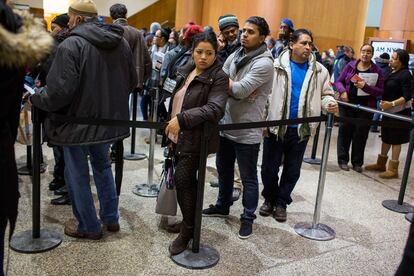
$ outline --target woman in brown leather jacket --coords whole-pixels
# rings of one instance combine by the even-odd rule
[[[200,158],[201,138],[203,131],[203,123],[208,122],[216,125],[224,114],[225,107],[228,96],[229,79],[222,70],[222,66],[217,59],[217,40],[214,33],[207,32],[199,34],[193,38],[192,57],[194,62],[178,71],[177,85],[172,97],[170,107],[170,120],[165,130],[166,135],[168,138],[167,143],[174,152],[175,164],[174,180],[177,192],[177,198],[183,217],[179,236],[171,243],[169,250],[172,255],[179,254],[185,250],[193,235],[197,189],[197,172]],[[218,134],[216,130],[210,138],[209,153],[217,152],[218,147]]]

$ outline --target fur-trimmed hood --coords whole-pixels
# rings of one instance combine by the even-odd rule
[[[44,29],[44,27],[40,19],[34,18],[32,15],[25,11],[13,10],[22,20],[22,25],[18,32],[16,33],[11,32],[4,28],[4,26],[0,25],[0,66],[12,67],[19,67],[27,65],[32,65],[46,56],[52,49],[54,42],[52,36],[47,33]]]

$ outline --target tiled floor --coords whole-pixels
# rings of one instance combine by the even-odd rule
[[[288,207],[288,221],[280,224],[270,217],[258,217],[254,226],[254,235],[246,240],[240,240],[237,236],[242,205],[240,200],[233,205],[229,218],[203,218],[201,241],[217,249],[220,254],[220,261],[215,267],[200,271],[193,271],[178,266],[169,258],[168,246],[175,236],[159,229],[160,217],[154,213],[155,199],[136,196],[131,192],[136,184],[146,183],[148,160],[125,162],[124,179],[120,199],[121,231],[115,234],[105,233],[103,239],[95,242],[74,239],[63,235],[63,223],[73,217],[70,206],[53,206],[48,203],[55,196],[46,188],[52,177],[49,171],[42,175],[41,223],[43,228],[53,229],[62,235],[63,243],[54,250],[37,254],[23,254],[9,251],[9,275],[194,275],[381,275],[392,275],[399,263],[407,236],[409,225],[403,215],[386,210],[380,203],[385,199],[397,199],[401,180],[382,180],[372,173],[341,172],[336,164],[336,129],[335,127],[330,150],[325,190],[322,205],[321,221],[335,229],[337,237],[333,240],[323,242],[302,238],[295,233],[293,226],[299,222],[312,220],[319,172],[319,166],[303,164],[301,177],[293,195],[294,202]],[[29,177],[21,176],[21,197],[16,233],[31,229],[31,182]],[[215,202],[218,190],[209,186],[207,182],[215,177],[214,155],[208,161],[204,206]],[[371,133],[366,150],[365,163],[375,162],[381,141],[377,134]],[[414,176],[412,168],[405,201],[414,205]],[[155,179],[159,176],[161,169],[162,151],[157,145],[155,157]],[[148,131],[140,130],[137,139],[137,151],[148,151],[148,146],[142,142]],[[25,146],[16,145],[18,162],[24,162]],[[47,157],[50,171],[53,163],[52,150],[43,145],[44,153]],[[403,165],[408,145],[404,145],[401,160]],[[307,156],[311,149],[312,141],[308,145]],[[129,146],[128,139],[125,143],[126,150]],[[320,157],[321,147],[317,150]],[[264,201],[261,197],[259,205]],[[324,133],[322,129],[321,141]]]

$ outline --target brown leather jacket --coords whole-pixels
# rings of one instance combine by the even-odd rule
[[[227,75],[223,72],[221,63],[216,60],[214,64],[200,75],[195,77],[189,85],[185,94],[181,111],[177,116],[180,127],[180,131],[175,151],[177,155],[189,154],[192,155],[199,155],[201,147],[201,138],[203,134],[205,122],[209,122],[213,127],[210,138],[209,143],[208,153],[213,153],[218,150],[219,142],[219,136],[217,128],[214,128],[223,116],[228,97],[229,81]],[[181,88],[191,71],[196,67],[192,63],[177,72],[177,84],[172,96],[170,104],[170,112],[175,93]]]
[[[112,23],[120,25],[124,28],[124,37],[127,41],[132,51],[137,72],[138,80],[137,88],[142,89],[144,84],[151,75],[152,67],[152,62],[143,36],[139,30],[133,27],[128,25],[127,20],[123,18],[119,18]]]

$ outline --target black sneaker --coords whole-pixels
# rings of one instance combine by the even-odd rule
[[[221,217],[225,217],[229,215],[229,210],[224,210],[220,208],[216,205],[211,204],[210,206],[209,204],[209,208],[203,210],[202,212],[203,216]]]
[[[285,222],[287,219],[287,215],[286,208],[280,207],[282,206],[277,206],[275,209],[274,216],[275,220],[279,222]]]
[[[252,234],[252,223],[248,222],[241,222],[241,224],[238,236],[241,239],[245,239],[249,238]]]
[[[273,204],[272,204],[268,201],[265,200],[265,201],[261,207],[260,206],[259,213],[260,215],[266,217],[272,214],[274,208]]]

